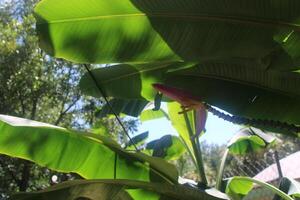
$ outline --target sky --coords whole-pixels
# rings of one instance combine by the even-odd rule
[[[11,0],[0,0],[0,3],[3,4],[11,2]]]
[[[209,113],[206,125],[206,132],[200,139],[200,141],[206,141],[208,142],[206,143],[222,145],[220,144],[226,144],[230,139],[241,127],[233,124],[217,117]],[[160,138],[161,137],[168,134],[177,135],[177,134],[176,130],[172,127],[171,122],[166,119],[167,118],[160,118],[162,119],[158,119],[142,123],[139,127],[138,133],[149,131],[149,141]],[[163,109],[165,110],[167,109],[165,105],[164,104]]]

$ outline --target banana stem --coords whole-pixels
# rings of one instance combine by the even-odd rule
[[[203,184],[206,185],[208,184],[205,173],[203,160],[202,158],[202,154],[200,145],[198,142],[198,146],[195,141],[195,140],[199,138],[192,139],[194,135],[191,125],[186,112],[184,112],[184,117],[187,127],[189,134],[193,149],[197,163],[197,167],[199,175]]]

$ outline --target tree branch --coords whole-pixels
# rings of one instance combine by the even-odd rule
[[[31,164],[27,161],[24,161],[24,166],[22,172],[21,180],[20,183],[19,188],[21,192],[25,192],[27,189],[29,185],[30,173],[31,168]]]
[[[58,118],[54,124],[55,125],[57,126],[61,121],[66,113],[79,101],[80,97],[81,96],[76,96],[78,97],[74,100],[76,101],[74,101],[64,110],[62,110]],[[63,106],[64,108],[64,105]]]
[[[33,120],[34,120],[36,116],[36,112],[38,100],[38,98],[34,97],[33,100],[31,112],[30,119]]]

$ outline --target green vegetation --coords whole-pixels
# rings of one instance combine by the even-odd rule
[[[0,153],[7,156],[0,158],[1,168],[13,181],[8,193],[23,192],[12,195],[11,199],[21,200],[30,199],[136,199],[203,199],[212,200],[231,199],[238,200],[247,195],[255,183],[276,193],[278,198],[289,200],[299,196],[297,188],[299,184],[294,180],[283,178],[279,189],[269,184],[247,177],[232,177],[224,180],[228,157],[233,154],[242,156],[253,155],[268,148],[274,148],[276,141],[272,132],[276,132],[284,140],[289,136],[295,138],[299,137],[300,84],[299,65],[300,61],[299,24],[300,2],[296,0],[254,0],[249,2],[217,0],[204,1],[160,0],[57,0],[27,1],[10,1],[1,9],[0,74]],[[246,126],[228,143],[221,161],[221,147],[209,147],[213,150],[208,153],[206,143],[200,143],[199,138],[205,133],[206,111],[210,111],[222,118]],[[142,121],[163,118],[169,119],[179,136],[165,135],[155,141],[147,141],[148,133],[143,133],[132,138],[130,132],[136,131],[136,118]],[[185,174],[187,169],[192,171],[198,184],[179,184],[179,175]],[[54,174],[60,177],[59,181],[47,182]],[[162,91],[155,89],[152,84],[160,84],[165,87]],[[168,111],[160,109],[161,102],[167,102]],[[228,115],[218,111],[214,106],[232,114]],[[153,102],[154,110],[148,110]]]

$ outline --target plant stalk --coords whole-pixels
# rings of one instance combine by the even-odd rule
[[[281,166],[278,154],[279,153],[275,150],[274,154],[274,158],[276,163],[277,168],[279,177],[279,179],[282,179],[283,177],[282,169]]]
[[[222,181],[224,173],[226,161],[228,156],[229,151],[227,147],[223,155],[220,166],[217,177],[216,184],[216,190],[217,188],[220,192],[222,185]]]
[[[274,186],[264,182],[260,181],[259,180],[248,177],[235,177],[234,179],[255,183],[267,189],[268,189],[274,193],[280,196],[282,199],[287,200],[295,200],[287,194],[282,191],[279,189],[275,187]]]
[[[189,155],[191,156],[192,161],[196,167],[197,165],[197,163],[194,155],[192,151],[186,143],[184,139],[180,136],[180,138],[183,144],[187,150]]]
[[[193,149],[197,163],[196,167],[197,167],[199,175],[203,184],[206,185],[208,184],[205,173],[203,160],[202,157],[201,147],[199,143],[198,142],[198,146],[193,138],[194,135],[191,125],[186,112],[184,112],[184,117],[187,127],[189,134],[190,139],[192,144]],[[194,138],[197,139],[199,138]]]

